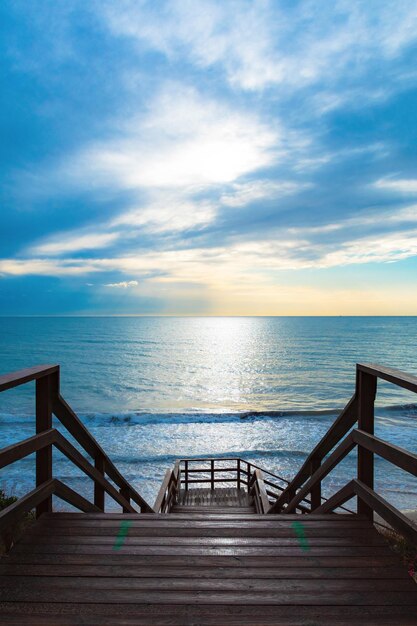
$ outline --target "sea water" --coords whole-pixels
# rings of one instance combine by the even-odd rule
[[[3,373],[42,363],[61,365],[61,392],[119,469],[152,504],[164,473],[178,457],[211,457],[240,456],[288,479],[294,475],[308,454],[330,426],[354,392],[356,362],[374,362],[417,374],[417,317],[239,317],[235,318],[145,317],[23,317],[0,319],[0,369]],[[382,382],[378,384],[375,435],[417,454],[417,395]],[[6,446],[34,434],[34,382],[0,394],[0,447]],[[376,457],[376,488],[386,498],[401,509],[417,508],[417,480]],[[19,496],[34,487],[34,459],[33,455],[0,471],[0,488]],[[89,498],[93,494],[92,481],[54,450],[54,475]],[[328,495],[356,475],[356,456],[352,454],[328,476],[323,492]]]

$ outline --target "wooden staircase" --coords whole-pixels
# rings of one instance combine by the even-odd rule
[[[37,453],[36,489],[0,512],[0,528],[6,541],[10,529],[24,513],[36,507],[37,519],[0,561],[0,624],[38,626],[66,625],[105,626],[303,625],[307,626],[360,624],[417,625],[417,587],[375,527],[372,518],[374,509],[408,539],[417,543],[417,528],[373,490],[370,459],[366,452],[376,453],[417,476],[417,456],[378,440],[371,433],[369,386],[360,385],[354,398],[291,482],[241,459],[183,459],[168,469],[153,507],[126,481],[59,394],[59,380],[56,365],[0,377],[0,391],[36,379],[37,435],[0,451],[0,468],[31,453]],[[87,501],[52,475],[52,446],[56,446],[94,481],[94,503]],[[354,446],[360,447],[359,476],[327,500],[320,493],[321,481]],[[92,463],[59,432],[52,428],[52,412],[58,417],[85,452],[94,458]],[[60,513],[52,511],[52,495],[60,497],[84,512]],[[394,381],[417,391],[417,379],[397,372]],[[104,511],[104,493],[113,498],[123,512]],[[344,502],[355,496],[362,511],[355,513],[343,507]],[[362,428],[352,431],[338,444],[355,422],[354,406]],[[323,458],[336,445],[334,452]]]
[[[417,606],[416,587],[369,520],[362,516],[342,515],[305,515],[302,522],[308,549],[302,549],[293,525],[299,520],[299,515],[263,515],[239,511],[219,512],[208,506],[208,512],[198,510],[165,515],[127,514],[122,518],[130,523],[123,545],[116,551],[115,542],[120,530],[121,516],[117,514],[52,513],[43,515],[30,531],[0,563],[0,624],[109,626],[146,625],[206,625],[337,624],[416,624]]]

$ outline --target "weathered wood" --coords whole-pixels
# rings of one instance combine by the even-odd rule
[[[417,545],[417,525],[383,498],[359,480],[353,481],[356,495],[374,511],[375,511],[396,530],[400,535],[409,539],[413,545]]]
[[[0,376],[0,392],[16,387],[31,381],[46,377],[59,371],[59,365],[41,365],[5,374]]]
[[[117,484],[119,488],[129,488],[130,496],[132,500],[141,507],[141,511],[153,512],[152,508],[144,499],[125,479],[108,457],[105,452],[79,419],[62,397],[59,394],[53,405],[53,412],[70,433],[89,455],[95,458],[100,454],[104,459],[104,465],[106,474]]]
[[[297,505],[312,489],[315,485],[326,477],[330,472],[354,447],[355,443],[351,434],[348,434],[345,438],[334,451],[309,479],[297,493],[297,494],[289,503],[282,513],[293,513]]]
[[[59,497],[67,502],[76,508],[82,511],[89,512],[99,511],[100,509],[76,492],[60,481],[56,479],[54,479],[55,486],[54,493]]]
[[[377,386],[377,379],[373,375],[361,370],[358,365],[358,428],[363,431],[371,435],[374,435],[374,405]],[[358,447],[358,469],[357,476],[359,480],[371,489],[374,487],[374,457],[372,451],[363,447]],[[359,513],[364,514],[372,520],[373,518],[373,509],[359,497],[358,502],[357,509]]]
[[[317,458],[322,459],[347,433],[357,421],[357,396],[354,395],[336,420],[325,435],[315,447],[309,455],[299,471],[294,478],[285,489],[269,511],[270,514],[280,512],[282,506],[288,502],[294,496],[296,491],[310,477],[312,460]]]
[[[72,605],[68,603],[61,603],[55,606],[53,612],[43,603],[24,603],[18,616],[8,613],[9,602],[2,602],[0,606],[4,623],[21,626],[33,625],[35,619],[38,626],[41,620],[42,626],[150,626],[182,626],[186,625],[215,626],[226,623],[230,626],[268,626],[280,624],[282,626],[317,626],[325,623],[334,626],[346,626],[353,623],[359,623],[363,626],[394,626],[415,626],[410,607],[398,607],[397,612],[394,607],[365,605],[348,607],[344,606],[298,606],[295,612],[293,607],[287,605],[279,606],[263,606],[261,611],[257,605],[236,606],[222,604],[214,605],[166,604],[159,606],[146,604],[132,604],[120,606],[108,604],[104,605],[93,603]]]
[[[73,463],[87,475],[94,480],[94,484],[99,486],[102,491],[108,493],[113,499],[116,502],[122,506],[124,510],[138,514],[130,504],[126,497],[119,493],[97,468],[87,461],[83,456],[59,431],[55,431],[53,444]],[[96,505],[97,509],[104,510],[104,496],[100,501],[101,506]]]
[[[97,508],[104,511],[105,507],[105,491],[102,484],[96,480],[94,482],[94,503]],[[104,458],[101,454],[97,454],[94,462],[94,466],[100,476],[104,478],[105,466],[105,462]]]
[[[182,554],[160,555],[142,555],[139,560],[135,554],[115,552],[111,554],[69,554],[35,553],[24,551],[17,552],[15,548],[8,558],[8,563],[31,564],[55,564],[84,565],[89,564],[97,567],[113,565],[128,566],[137,566],[138,562],[142,565],[165,567],[177,566],[182,567],[209,567],[266,568],[271,566],[271,556],[259,555],[248,555],[235,557],[213,554],[209,550],[208,554],[196,555]],[[399,568],[399,556],[393,553],[353,556],[345,555],[342,560],[338,555],[327,555],[308,558],[300,551],[294,556],[280,556],[279,563],[281,567],[302,568],[319,567],[340,568],[351,567],[360,569],[364,567],[384,567]]]
[[[33,592],[37,591],[41,594],[48,591],[48,585],[52,585],[54,591],[77,590],[81,587],[89,591],[91,600],[95,599],[95,590],[119,590],[140,591],[145,590],[154,591],[213,592],[239,592],[257,593],[272,592],[283,593],[306,592],[315,593],[364,591],[364,580],[355,578],[325,579],[315,579],[295,577],[291,579],[252,579],[237,577],[217,578],[201,577],[189,577],[172,576],[166,573],[157,578],[145,575],[141,577],[114,576],[93,578],[81,576],[77,577],[59,576],[54,577],[53,581],[48,577],[22,575],[16,576],[11,580],[6,576],[0,576],[0,595],[5,592],[4,599],[13,600],[13,593],[17,593],[21,596],[33,599]],[[387,579],[373,578],[368,581],[366,586],[367,592],[387,591],[404,592],[404,578]]]
[[[95,602],[103,604],[135,604],[139,603],[168,604],[214,605],[218,604],[247,605],[281,605],[290,604],[294,607],[301,605],[321,605],[340,606],[354,604],[358,606],[365,605],[391,606],[396,604],[404,606],[417,607],[417,602],[415,591],[365,591],[361,593],[356,590],[351,591],[347,590],[338,592],[323,591],[318,594],[316,590],[310,591],[291,592],[281,591],[265,591],[261,593],[246,590],[229,592],[218,592],[182,591],[140,590],[117,589],[109,593],[109,589],[89,589],[79,588],[76,593],[71,589],[64,589],[54,588],[53,602],[58,603],[70,602],[74,604],[89,602]],[[11,602],[22,602],[33,601],[34,595],[30,589],[13,587],[7,590],[1,589],[1,594],[4,600]],[[51,589],[35,589],[37,602],[51,602]]]
[[[357,364],[357,369],[375,378],[379,378],[413,392],[417,393],[417,376],[392,368],[374,364],[362,364]]]
[[[149,564],[145,566],[137,565],[121,565],[101,564],[99,567],[93,564],[76,565],[66,563],[30,564],[12,563],[3,563],[0,559],[0,576],[16,576],[73,577],[116,578],[122,577],[133,578],[165,578],[187,578],[244,579],[272,579],[276,581],[281,580],[300,579],[300,568],[292,567],[270,567],[266,562],[264,567],[220,567],[210,566],[207,561],[205,566],[176,566],[170,565],[162,566]],[[409,576],[405,568],[393,567],[385,563],[379,566],[347,567],[308,567],[301,569],[301,575],[307,579],[328,580],[345,580],[350,578],[363,581],[371,579],[382,579],[390,581],[408,580]]]
[[[19,521],[22,515],[30,511],[51,496],[55,491],[56,487],[56,483],[54,479],[47,481],[24,496],[0,511],[0,530],[6,529]]]
[[[374,436],[360,430],[356,429],[351,432],[356,444],[380,456],[398,467],[415,476],[417,476],[417,455],[409,452],[404,449],[384,441]]]
[[[54,429],[50,429],[6,447],[0,450],[0,469],[33,453],[51,444],[55,441],[55,433],[58,432]]]
[[[56,377],[58,372],[36,379],[36,433],[39,434],[52,429],[52,417],[53,395],[57,393],[58,389],[58,382],[56,378],[53,381],[52,376]],[[50,444],[36,451],[36,486],[39,487],[44,483],[52,479],[52,445]],[[38,517],[43,513],[52,511],[52,496],[50,495],[36,506],[36,516]]]

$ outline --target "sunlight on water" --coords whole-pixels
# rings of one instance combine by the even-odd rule
[[[123,473],[152,501],[165,471],[178,456],[240,456],[290,479],[305,457],[331,424],[354,391],[356,361],[368,361],[391,365],[410,372],[416,371],[417,320],[413,318],[42,318],[19,319],[3,319],[3,332],[0,341],[2,371],[10,371],[37,363],[61,363],[63,395]],[[416,396],[381,383],[378,391],[376,435],[417,453],[416,423],[417,415]],[[34,434],[34,389],[32,385],[0,394],[0,448]],[[388,472],[381,466],[376,478],[381,481],[381,493],[402,508],[411,508],[410,501],[417,502],[417,480],[392,468]],[[26,459],[1,473],[0,485],[19,492],[32,488],[30,460]],[[91,482],[58,455],[55,467],[58,477],[87,494]],[[353,456],[331,474],[327,482],[330,490],[345,483],[348,476],[355,477],[356,462]]]

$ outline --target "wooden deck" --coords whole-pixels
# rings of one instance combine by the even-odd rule
[[[339,515],[257,515],[243,507],[179,507],[176,513],[165,515],[146,514],[76,513],[45,513],[22,540],[0,562],[0,624],[109,626],[158,625],[173,626],[302,624],[306,626],[354,624],[417,624],[417,588],[371,523],[363,516]],[[122,546],[116,544],[122,524],[129,526]],[[306,543],[301,544],[293,522],[302,525]]]
[[[382,366],[357,364],[355,393],[290,482],[239,457],[177,459],[172,469],[167,469],[153,507],[122,474],[60,394],[59,365],[39,366],[0,376],[0,393],[35,380],[36,434],[0,450],[0,469],[35,453],[34,489],[0,511],[0,532],[6,545],[11,545],[15,526],[34,508],[37,520],[0,563],[0,625],[31,626],[156,626],[333,625],[417,625],[417,588],[396,556],[376,531],[372,522],[374,511],[412,545],[417,545],[417,526],[374,490],[374,459],[376,455],[417,477],[417,455],[374,436],[374,404],[378,378],[417,393],[417,377]],[[54,473],[54,447],[94,482],[93,502],[69,487]],[[357,448],[357,476],[346,476],[348,482],[326,500],[321,493],[322,481],[353,449]],[[59,497],[82,513],[53,513],[54,498]],[[359,515],[334,513],[355,498]],[[53,414],[72,437],[71,441],[52,425]],[[123,513],[104,512],[110,499],[122,509]]]

